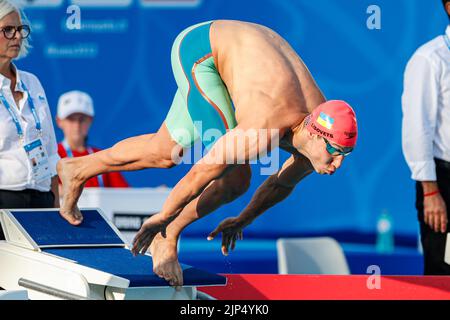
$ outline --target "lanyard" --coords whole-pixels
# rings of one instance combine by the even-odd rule
[[[62,144],[66,152],[68,158],[73,158],[73,153],[67,141],[63,139]],[[104,187],[104,182],[101,174],[97,176],[98,179],[99,187]],[[93,154],[94,152],[92,148],[91,147],[87,147],[88,154]]]
[[[0,91],[0,99],[2,103],[7,110],[10,114],[12,119],[15,124],[19,138],[22,140],[24,136],[23,130],[20,124],[20,122],[15,111],[13,110],[8,102],[4,96]],[[21,82],[22,86],[24,90],[28,97],[27,98],[28,103],[33,116],[36,123],[36,128],[39,132],[40,135],[42,135],[42,129],[40,120],[38,114],[37,114],[35,106],[30,94],[22,80]]]

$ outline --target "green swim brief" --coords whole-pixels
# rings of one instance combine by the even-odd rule
[[[216,67],[212,53],[209,34],[212,21],[191,26],[179,34],[174,43],[172,49],[171,61],[174,74],[178,87],[171,107],[165,121],[172,138],[180,145],[184,147],[191,147],[196,140],[200,139],[206,148],[210,149],[220,136],[224,135],[229,129],[233,129],[236,125],[235,111],[228,91]]]

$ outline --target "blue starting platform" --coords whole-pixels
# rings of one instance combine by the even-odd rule
[[[154,274],[151,256],[147,254],[134,257],[119,231],[103,215],[99,209],[82,210],[84,220],[80,226],[72,226],[61,217],[57,209],[25,210],[0,210],[0,221],[7,241],[0,241],[0,287],[9,290],[27,289],[29,298],[44,299],[58,298],[71,299],[198,299],[197,286],[214,286],[226,284],[226,278],[182,264],[184,286],[178,291],[173,288],[163,279]]]

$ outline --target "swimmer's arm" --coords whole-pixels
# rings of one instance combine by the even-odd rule
[[[266,131],[267,135],[250,138],[253,139],[250,143],[239,144],[238,139],[242,137],[242,132],[250,128],[262,128],[253,123],[246,126],[241,124],[220,138],[211,150],[199,161],[190,170],[176,185],[171,192],[166,200],[160,213],[162,218],[166,221],[169,222],[176,218],[183,208],[203,192],[210,182],[221,177],[236,164],[248,163],[249,160],[256,158],[259,154],[263,154],[274,147],[278,144],[279,132]],[[239,147],[243,147],[239,153],[232,150],[240,150]]]
[[[313,172],[313,168],[307,158],[301,155],[299,156],[292,156],[286,160],[281,169],[275,174],[271,176],[258,188],[247,207],[242,212],[238,217],[243,227],[244,227],[252,223],[257,217],[276,204],[282,201],[289,196],[297,184],[306,176]]]

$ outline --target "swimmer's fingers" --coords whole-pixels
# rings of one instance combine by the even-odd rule
[[[150,232],[143,230],[143,231],[138,233],[134,239],[133,242],[133,246],[131,250],[134,256],[136,256],[140,254],[145,254],[146,252],[153,240],[156,235],[154,232]]]
[[[231,240],[231,236],[228,234],[223,233],[222,236],[222,254],[226,256],[228,256],[229,251],[228,251],[230,244]]]
[[[214,239],[220,232],[224,233],[228,233],[230,234],[236,230],[237,228],[237,218],[233,217],[229,217],[231,218],[227,218],[220,223],[208,236],[207,239],[210,240]]]
[[[148,250],[155,236],[153,235],[152,237],[148,237],[145,242],[142,249],[140,250],[141,254],[145,255],[145,254]]]
[[[144,236],[145,232],[141,229],[136,235],[133,240],[131,252],[132,252],[134,256],[138,255],[141,247],[141,241]]]
[[[234,251],[236,244],[237,239],[238,241],[239,236],[239,232],[235,233],[234,233],[231,240],[231,251]]]
[[[221,225],[220,225],[208,235],[207,240],[209,241],[214,239],[222,230]]]
[[[148,248],[151,243],[156,235],[161,232],[164,238],[166,235],[166,230],[167,224],[161,216],[160,214],[155,214],[146,220],[136,235],[133,241],[132,252],[135,256],[139,254],[142,250],[144,254],[146,252],[142,249]]]

